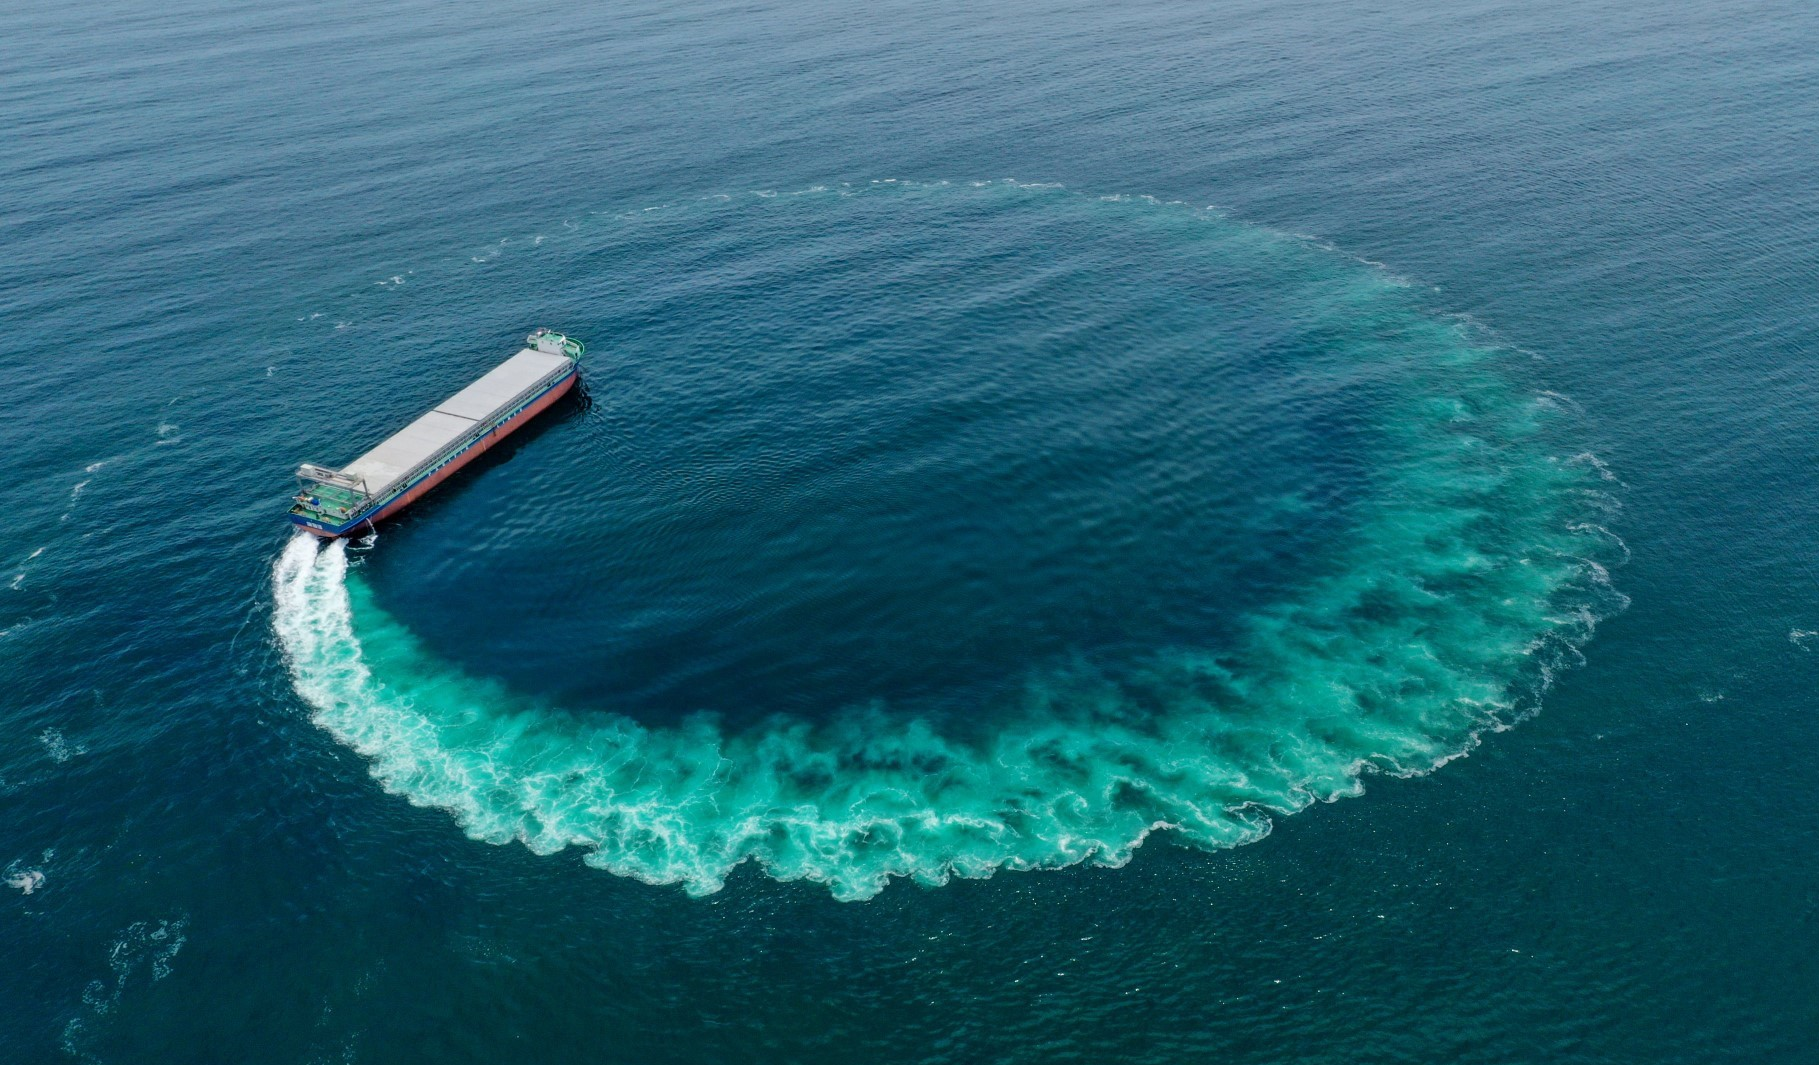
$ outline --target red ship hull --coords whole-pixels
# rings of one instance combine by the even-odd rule
[[[299,521],[298,525],[306,531],[326,539],[365,534],[374,524],[398,513],[430,491],[487,450],[507,437],[569,392],[579,378],[577,372],[558,382],[518,413],[473,441],[453,459],[371,514],[363,516],[348,527],[337,530],[325,529]]]

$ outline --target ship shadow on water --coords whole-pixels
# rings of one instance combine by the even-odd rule
[[[438,522],[437,515],[464,497],[499,467],[510,462],[523,451],[560,425],[584,416],[594,406],[585,378],[580,378],[572,388],[544,411],[470,461],[441,484],[398,515],[382,520],[377,527],[380,534],[410,534],[412,530]]]

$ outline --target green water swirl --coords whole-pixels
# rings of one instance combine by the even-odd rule
[[[1290,595],[1246,618],[1231,649],[1162,648],[1116,676],[1084,669],[1030,676],[1016,706],[993,708],[989,739],[962,739],[882,711],[847,713],[826,724],[786,720],[732,732],[705,718],[674,728],[647,727],[615,713],[570,713],[464,674],[437,658],[377,604],[341,545],[297,538],[274,567],[274,628],[298,691],[321,727],[368,759],[382,786],[416,804],[447,809],[473,838],[550,853],[575,845],[600,869],[705,895],[747,860],[777,879],[819,881],[841,899],[870,898],[896,876],[932,884],[1004,870],[1123,864],[1153,831],[1199,847],[1232,847],[1267,834],[1271,818],[1361,791],[1364,773],[1415,774],[1432,770],[1534,710],[1555,668],[1573,659],[1599,618],[1622,604],[1599,561],[1610,541],[1594,523],[1608,504],[1593,466],[1557,457],[1544,440],[1551,401],[1512,389],[1499,371],[1510,353],[1420,306],[1411,288],[1380,270],[1295,237],[1152,201],[1118,201],[1097,209],[1195,226],[1208,257],[1260,263],[1309,292],[1310,324],[1350,366],[1420,383],[1383,406],[1369,492],[1351,515],[1344,544]]]

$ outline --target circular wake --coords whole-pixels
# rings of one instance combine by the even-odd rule
[[[774,878],[817,880],[843,900],[871,897],[895,875],[926,882],[1088,862],[1118,866],[1156,829],[1201,847],[1229,847],[1264,835],[1271,817],[1359,791],[1362,772],[1423,773],[1468,750],[1483,730],[1502,728],[1533,709],[1552,672],[1620,601],[1597,560],[1609,538],[1594,524],[1607,502],[1591,465],[1553,457],[1540,436],[1552,403],[1511,390],[1496,371],[1506,354],[1458,322],[1425,312],[1409,287],[1380,270],[1308,242],[1171,204],[1115,198],[1097,202],[1054,188],[913,186],[919,204],[962,195],[1005,197],[1168,227],[1183,269],[1227,270],[1296,292],[1302,335],[1319,340],[1318,360],[1389,391],[1374,413],[1368,489],[1350,508],[1341,546],[1316,561],[1288,595],[1242,618],[1229,648],[1159,647],[1126,668],[1035,666],[988,731],[964,736],[925,717],[905,720],[875,708],[817,721],[781,716],[737,730],[705,717],[674,727],[645,726],[622,714],[568,713],[442,662],[376,603],[339,543],[293,540],[274,569],[275,628],[297,689],[322,727],[367,758],[387,790],[452,812],[470,836],[491,842],[521,841],[539,854],[583,846],[589,865],[700,894],[717,890],[734,867],[753,860]],[[872,189],[810,192],[815,196],[866,196]]]

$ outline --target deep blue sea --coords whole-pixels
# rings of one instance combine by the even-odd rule
[[[1801,0],[883,4],[533,0],[283,4],[22,0],[0,28],[0,1047],[8,1061],[295,1063],[1796,1063],[1819,1061],[1819,586],[1819,8]],[[323,545],[283,522],[298,462],[342,464],[509,355],[537,325],[584,339],[583,388],[372,537]]]

